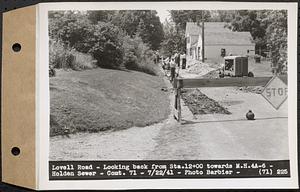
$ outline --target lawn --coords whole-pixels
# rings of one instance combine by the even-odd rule
[[[50,77],[50,108],[51,112],[50,119],[50,136],[65,134],[66,133],[87,132],[95,132],[109,130],[118,130],[132,127],[133,126],[141,127],[162,121],[167,118],[170,111],[169,104],[168,93],[160,89],[165,86],[162,78],[158,76],[154,76],[135,71],[123,71],[97,68],[97,69],[82,71],[57,71],[56,77]]]

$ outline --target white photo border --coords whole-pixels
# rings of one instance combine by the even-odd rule
[[[290,188],[298,188],[297,145],[297,40],[297,30],[298,6],[297,2],[274,3],[262,2],[183,2],[92,2],[42,3],[37,5],[37,49],[36,80],[36,120],[36,136],[37,140],[36,144],[37,154],[36,160],[37,164],[37,189],[42,190],[67,189],[102,189],[104,190],[129,189],[223,189],[227,188],[234,189],[249,189]],[[249,10],[257,10],[270,9],[275,10],[284,9],[288,10],[288,61],[289,65],[288,70],[288,126],[290,167],[291,178],[258,178],[202,179],[133,179],[111,180],[89,180],[59,181],[49,181],[49,121],[50,107],[48,65],[49,65],[49,58],[48,17],[48,11],[57,10],[137,10],[141,9],[148,10],[157,8],[157,7],[169,10],[238,10],[242,9]]]

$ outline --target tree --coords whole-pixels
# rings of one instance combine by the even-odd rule
[[[265,33],[265,27],[264,23],[261,23],[261,18],[258,17],[258,12],[260,11],[250,10],[252,11],[244,10],[239,10],[235,12],[235,16],[231,21],[231,25],[228,27],[234,31],[249,31],[254,39],[264,37]]]
[[[233,20],[235,16],[235,11],[233,10],[211,10],[210,12],[211,18],[209,20],[212,22],[227,22],[227,23]]]
[[[259,50],[266,50],[266,42],[265,35],[266,31],[266,26],[264,22],[261,22],[262,18],[260,16],[262,12],[263,11],[249,10],[238,10],[234,13],[235,15],[228,26],[227,24],[228,28],[234,31],[249,31],[254,41],[256,50],[259,54],[263,54],[258,51]]]
[[[52,16],[49,20],[49,35],[51,39],[57,39],[61,40],[64,44],[71,48],[74,48],[79,51],[84,53],[88,52],[88,51],[92,45],[88,45],[88,41],[92,36],[93,30],[92,32],[93,25],[91,25],[90,21],[87,19],[85,14],[81,12],[69,11],[60,11],[56,13],[54,13],[50,16]]]
[[[139,24],[137,27],[135,35],[136,35],[142,38],[143,42],[144,42],[149,45],[152,50],[156,50],[160,48],[160,45],[163,39],[164,35],[164,33],[162,25],[160,22],[159,18],[156,15],[156,11],[155,13],[150,11],[145,13],[145,17],[141,18]]]
[[[251,11],[245,10],[239,10],[235,12],[235,16],[228,27],[234,31],[250,31],[256,45],[256,53],[259,50],[269,50],[271,54],[271,58],[273,66],[277,66],[279,73],[283,65],[286,65],[287,59],[287,10],[262,10],[258,11],[252,10]]]
[[[163,55],[171,56],[172,55],[176,52],[185,52],[186,47],[185,44],[185,40],[184,31],[182,30],[177,30],[174,22],[170,22],[166,20],[164,23],[164,28],[165,38],[163,42],[162,41],[162,46],[161,51]]]
[[[133,38],[136,35],[140,36],[144,42],[145,43],[149,45],[151,49],[155,50],[159,49],[161,43],[163,39],[163,29],[156,11],[152,10],[123,10],[117,12],[112,19],[112,23],[118,26],[126,32],[129,36]]]
[[[179,30],[185,30],[186,24],[186,22],[201,22],[202,18],[205,21],[209,21],[211,17],[210,12],[205,10],[171,10],[170,12],[172,21],[173,21],[178,29]]]
[[[154,55],[152,50],[157,50],[160,46],[163,36],[163,29],[156,12],[148,10],[146,11],[90,11],[86,12],[82,11],[57,11],[49,12],[49,34],[51,42],[59,42],[60,49],[66,51],[73,50],[93,56],[97,61],[97,65],[101,67],[118,69],[126,67],[130,69],[142,71],[151,74],[156,74],[155,67],[153,60]],[[64,57],[62,54],[56,54],[50,53],[52,59],[54,57],[59,64]],[[131,21],[130,17],[134,18]]]
[[[88,53],[92,54],[94,58],[98,61],[98,65],[101,67],[108,68],[116,68],[116,69],[121,67],[123,63],[123,56],[124,52],[122,46],[123,42],[124,34],[118,27],[110,23],[100,22],[98,22],[97,25],[93,25],[91,29],[92,35],[88,40],[87,44],[89,48]]]
[[[265,13],[265,22],[268,23],[266,30],[266,32],[267,46],[271,53],[271,57],[273,65],[278,68],[277,69],[280,73],[284,66],[287,66],[287,12],[286,10],[282,10],[278,11],[277,10],[273,10]]]
[[[111,21],[112,17],[114,16],[116,11],[110,10],[99,10],[95,11],[89,11],[87,12],[88,18],[93,24],[97,24],[100,20],[102,22],[106,22]]]
[[[165,37],[163,42],[161,51],[166,55],[171,55],[175,53],[176,52],[185,52],[186,47],[185,44],[185,33],[186,23],[189,22],[201,22],[202,18],[206,21],[208,21],[211,17],[210,12],[205,10],[171,10],[170,12],[171,18],[171,22],[170,22],[166,20],[164,23],[164,28]]]

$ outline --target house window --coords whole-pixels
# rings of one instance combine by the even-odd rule
[[[223,47],[221,50],[221,56],[224,57],[225,57],[226,53],[226,51]]]

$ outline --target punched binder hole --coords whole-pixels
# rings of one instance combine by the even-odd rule
[[[21,50],[21,45],[19,43],[15,43],[15,45],[14,43],[12,47],[13,51],[18,52]]]
[[[18,147],[14,147],[11,149],[11,153],[15,156],[18,156],[20,153],[20,149]]]

